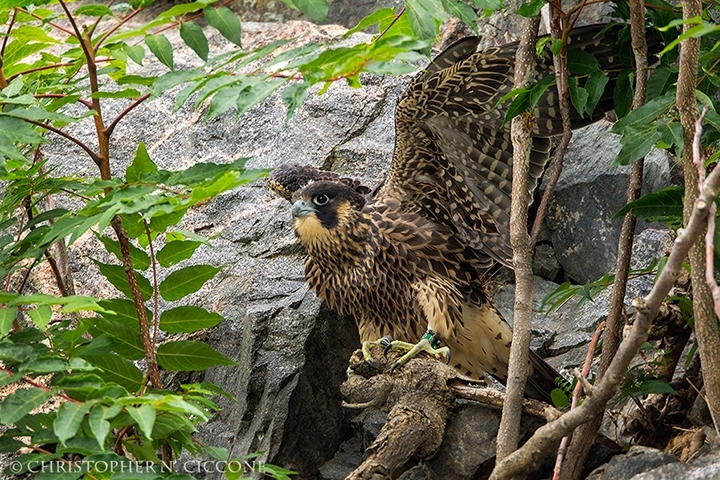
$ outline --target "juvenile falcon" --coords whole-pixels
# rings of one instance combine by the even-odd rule
[[[508,124],[502,124],[509,102],[496,108],[498,101],[511,90],[517,42],[476,53],[477,38],[466,38],[452,45],[411,81],[396,107],[396,143],[390,174],[374,194],[354,180],[310,166],[282,165],[267,180],[270,187],[292,203],[295,232],[308,254],[305,266],[306,278],[313,290],[335,310],[356,319],[365,351],[380,338],[394,338],[393,345],[411,350],[398,361],[399,366],[420,351],[448,359],[461,371],[479,379],[487,373],[501,380],[506,379],[512,330],[488,299],[479,273],[495,262],[510,266],[509,221],[512,169],[512,148]],[[612,108],[612,93],[617,72],[623,67],[611,44],[617,41],[621,26],[603,32],[604,25],[576,29],[570,36],[569,48],[591,51],[610,80],[595,109],[596,119]],[[531,194],[548,161],[551,138],[563,132],[553,87],[541,97],[535,109],[537,127],[534,132],[530,174]],[[525,394],[548,401],[559,374],[531,351],[531,372]],[[536,79],[552,74],[552,59],[548,52],[537,60]],[[573,115],[573,128],[594,120]]]

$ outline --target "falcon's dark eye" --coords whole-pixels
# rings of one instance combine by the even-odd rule
[[[319,206],[326,205],[329,201],[329,197],[325,194],[318,194],[320,195],[316,195],[313,199],[313,203],[314,203]]]

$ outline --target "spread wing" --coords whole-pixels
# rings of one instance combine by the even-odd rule
[[[512,89],[513,72],[517,42],[477,52],[477,38],[466,38],[457,42],[443,52],[421,73],[413,79],[396,107],[396,144],[390,174],[374,196],[374,202],[379,205],[388,200],[399,202],[401,211],[417,214],[448,227],[488,265],[494,260],[506,265],[511,265],[512,252],[509,240],[509,222],[512,174],[512,149],[509,124],[502,125],[510,101],[497,106],[498,101]],[[613,44],[617,42],[623,26],[608,27],[597,25],[575,29],[570,35],[569,48],[573,51],[585,50],[591,53],[609,80],[594,110],[594,118],[571,111],[572,128],[589,124],[613,108],[612,96],[618,72],[625,67]],[[533,135],[528,196],[532,195],[548,162],[552,137],[562,133],[562,124],[556,102],[555,86],[551,86],[538,100],[534,112],[538,121]],[[273,173],[268,183],[277,192],[289,200],[293,192],[313,181],[324,180],[339,181],[365,194],[370,190],[353,180],[309,166],[281,167]],[[545,55],[539,58],[536,67],[536,80],[553,73],[552,58],[547,48]],[[648,36],[649,50],[657,53],[659,43]],[[586,77],[577,80],[583,86]]]
[[[512,89],[517,42],[475,53],[476,39],[463,39],[447,49],[422,73],[413,80],[400,100],[396,110],[396,145],[390,175],[377,195],[379,199],[389,196],[400,201],[403,209],[425,216],[437,222],[451,227],[466,244],[480,253],[505,265],[511,265],[512,252],[509,240],[509,224],[512,172],[512,148],[509,123],[502,125],[510,101],[496,108],[498,101]],[[534,132],[530,161],[530,183],[527,195],[531,196],[549,160],[550,138],[562,132],[562,123],[555,102],[554,87],[550,87],[534,109],[538,124]],[[600,67],[606,71],[620,62],[609,45],[603,45],[602,25],[578,29],[573,32],[570,45],[574,49],[589,49],[601,59]],[[596,118],[612,108],[612,83],[606,89],[595,110]],[[547,55],[538,60],[535,76],[538,80],[553,72],[552,58]],[[592,119],[574,114],[573,128],[592,123]],[[608,37],[616,39],[619,28],[615,28]]]

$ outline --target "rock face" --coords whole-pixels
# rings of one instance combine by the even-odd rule
[[[267,452],[260,458],[300,472],[299,479],[335,479],[357,466],[361,448],[373,439],[354,436],[353,415],[342,409],[339,386],[345,378],[348,357],[359,344],[355,322],[327,310],[308,289],[303,276],[303,254],[294,239],[288,203],[273,196],[261,181],[228,193],[189,213],[182,227],[213,238],[213,248],[200,248],[193,261],[226,266],[222,273],[189,300],[223,315],[227,320],[207,333],[205,340],[240,365],[211,369],[201,376],[235,395],[239,403],[221,400],[222,412],[198,434],[203,441],[229,449],[234,459],[259,450]],[[285,106],[277,94],[237,120],[232,112],[204,123],[203,114],[186,107],[172,115],[175,90],[131,112],[117,127],[112,147],[116,175],[132,160],[137,143],[144,140],[153,159],[162,169],[179,170],[201,161],[226,162],[249,156],[247,168],[271,168],[285,162],[309,163],[363,179],[370,187],[378,184],[392,158],[394,105],[411,76],[388,78],[362,77],[364,88],[356,90],[338,82],[320,97],[312,94],[285,128]],[[549,222],[558,262],[572,279],[593,278],[613,268],[612,215],[622,204],[604,204],[601,200],[623,198],[625,174],[606,169],[612,158],[583,150],[576,167],[570,159]],[[437,456],[426,466],[442,478],[469,478],[486,468],[493,455],[497,412],[468,404],[460,406],[448,425],[448,435]],[[576,366],[579,353],[606,310],[603,296],[575,311],[569,307],[552,317],[537,316],[535,348],[553,356],[555,366]],[[328,41],[343,33],[336,27],[317,27],[300,21],[281,25],[243,24],[246,45],[301,34],[307,39]],[[60,173],[77,171],[83,152],[61,141],[46,150],[51,165],[57,165]],[[103,281],[91,263],[78,248],[73,253],[73,268],[85,272],[77,293],[97,293]],[[356,421],[364,425],[363,435],[372,436],[383,422],[382,414],[367,413]],[[512,288],[507,286],[495,299],[505,315],[511,320]],[[199,64],[190,51],[179,47],[174,56],[179,68]],[[539,278],[537,301],[557,286]],[[575,138],[585,139],[588,148],[599,143],[591,128]],[[211,34],[211,48],[226,48],[217,34]],[[593,246],[599,256],[575,265]],[[89,123],[74,127],[76,133],[93,134]],[[664,184],[663,159],[658,160],[659,185]],[[94,252],[91,238],[79,248]],[[647,288],[647,282],[636,286],[633,295]],[[557,272],[559,267],[550,260],[548,272]],[[569,179],[582,170],[582,181]],[[605,185],[589,194],[589,187]],[[587,158],[597,159],[590,169]],[[585,216],[592,203],[597,209]],[[166,71],[155,65],[154,74]]]
[[[613,216],[626,204],[626,191],[630,167],[611,166],[620,150],[619,136],[609,133],[610,124],[602,121],[575,132],[567,151],[563,165],[563,170],[550,205],[546,221],[551,233],[552,244],[558,261],[568,278],[579,284],[597,280],[615,268],[617,246],[623,218]],[[670,185],[671,160],[665,152],[654,150],[647,156],[644,170],[643,193],[653,192]]]

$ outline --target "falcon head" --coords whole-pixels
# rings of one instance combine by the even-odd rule
[[[349,236],[355,231],[357,222],[361,215],[361,211],[365,204],[364,196],[345,184],[334,181],[321,181],[312,183],[295,193],[292,198],[293,203],[292,212],[295,223],[295,232],[303,244],[308,247],[340,240],[344,237]]]

